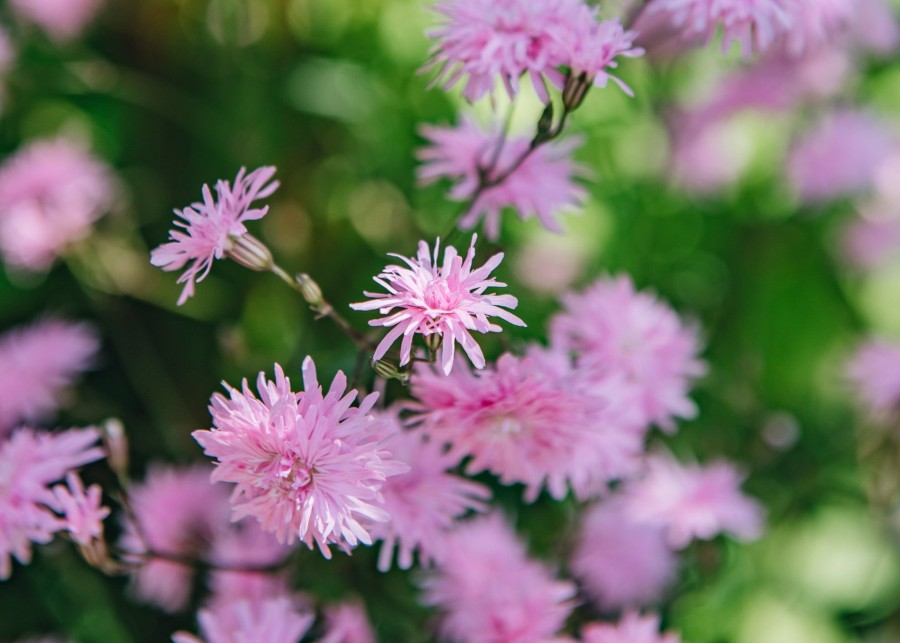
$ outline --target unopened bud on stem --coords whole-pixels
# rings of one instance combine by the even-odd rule
[[[377,375],[385,379],[395,379],[406,385],[409,381],[409,373],[397,367],[397,365],[387,360],[382,359],[373,362],[372,367]]]
[[[567,112],[573,112],[581,105],[586,95],[592,84],[592,79],[588,78],[586,73],[577,73],[570,72],[566,78],[562,96],[564,106]]]
[[[258,239],[248,233],[229,237],[225,255],[240,265],[255,271],[270,271],[274,265],[274,259],[268,247]]]
[[[107,458],[108,465],[117,476],[121,479],[126,479],[129,459],[128,452],[128,443],[122,422],[114,417],[104,422],[101,429],[103,443]]]
[[[324,305],[324,299],[322,291],[318,284],[307,274],[303,273],[295,275],[295,280],[306,302],[313,308],[318,309]]]

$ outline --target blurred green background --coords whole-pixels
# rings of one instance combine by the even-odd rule
[[[417,73],[427,56],[426,28],[434,21],[422,0],[110,0],[85,40],[60,46],[20,26],[18,62],[8,77],[0,125],[0,154],[7,155],[32,138],[64,133],[85,138],[120,174],[118,204],[91,239],[43,278],[0,273],[0,327],[6,329],[49,312],[95,322],[105,338],[101,362],[80,384],[76,401],[58,418],[59,425],[79,425],[119,416],[127,427],[138,480],[149,460],[186,463],[202,457],[189,432],[209,425],[206,404],[223,379],[233,383],[280,363],[295,374],[304,355],[313,355],[323,379],[356,368],[356,349],[326,321],[316,321],[301,300],[274,278],[219,261],[189,304],[177,309],[175,276],[150,267],[148,250],[165,241],[173,210],[199,198],[201,184],[232,177],[240,166],[277,165],[282,187],[271,200],[270,214],[250,230],[269,244],[285,269],[311,273],[337,308],[358,300],[391,251],[412,255],[416,241],[447,233],[460,210],[445,198],[445,184],[416,189],[414,153],[421,123],[451,123],[466,105],[454,95],[426,88],[429,78]],[[544,321],[556,308],[555,294],[533,289],[534,257],[567,257],[574,286],[606,273],[627,272],[702,326],[710,372],[694,392],[702,413],[665,442],[683,458],[729,457],[750,472],[746,489],[767,507],[770,531],[750,546],[716,543],[689,548],[683,577],[664,613],[667,624],[694,643],[900,642],[900,545],[893,507],[871,505],[866,483],[884,461],[858,458],[859,425],[840,369],[861,331],[900,333],[900,265],[865,276],[849,274],[835,254],[837,229],[854,209],[848,201],[811,209],[800,205],[784,186],[782,159],[791,135],[813,115],[797,111],[774,118],[748,114],[734,127],[751,160],[737,185],[713,197],[689,197],[663,181],[668,143],[661,112],[691,88],[708,83],[738,62],[713,46],[676,63],[625,62],[621,74],[636,91],[632,100],[615,89],[593,91],[570,128],[584,139],[575,158],[595,172],[585,212],[565,218],[567,236],[559,237],[507,215],[498,245],[509,254],[497,273],[521,299],[518,313],[530,325],[483,341],[488,355],[544,335]],[[194,614],[168,615],[132,601],[123,578],[103,578],[62,542],[37,549],[35,561],[0,586],[0,641],[43,632],[61,632],[80,642],[164,641],[176,629],[194,629]],[[415,606],[414,572],[376,573],[371,550],[327,562],[310,552],[297,553],[297,581],[329,600],[350,592],[362,595],[383,641],[425,641],[428,613]],[[515,513],[535,552],[558,564],[573,527],[573,507],[542,500]],[[835,102],[860,102],[895,120],[900,99],[900,60],[864,64],[858,79]],[[513,129],[528,136],[541,106],[527,94],[516,107]],[[516,507],[520,489],[499,493],[501,501]],[[347,312],[353,324],[363,330],[368,317]],[[474,111],[488,118],[491,105],[478,104]],[[388,395],[404,394],[394,383]]]

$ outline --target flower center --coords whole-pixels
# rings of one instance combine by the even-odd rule
[[[312,482],[315,471],[314,468],[310,467],[305,463],[297,459],[288,457],[282,457],[280,464],[279,477],[283,480],[288,487],[295,490],[302,490],[308,487]]]
[[[424,290],[424,302],[428,308],[441,312],[445,312],[453,310],[459,305],[461,298],[459,292],[453,290],[449,287],[446,279],[442,278],[436,278],[427,285]]]

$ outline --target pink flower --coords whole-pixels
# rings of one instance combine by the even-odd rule
[[[376,643],[376,637],[369,623],[364,606],[356,602],[345,602],[325,609],[326,631],[318,643]]]
[[[456,463],[454,458],[445,453],[439,443],[426,439],[420,431],[404,431],[399,429],[384,445],[398,460],[409,465],[410,469],[407,473],[392,477],[385,481],[382,491],[385,509],[391,517],[389,522],[372,526],[372,537],[383,541],[377,567],[384,572],[390,568],[395,548],[399,567],[406,570],[412,566],[414,553],[418,551],[421,564],[426,564],[440,558],[446,532],[453,524],[455,519],[470,511],[483,511],[491,494],[488,488],[448,472]]]
[[[629,277],[624,275],[616,278],[608,277],[599,279],[581,293],[572,293],[562,296],[564,310],[549,321],[552,343],[555,348],[575,352],[581,365],[591,365],[602,373],[617,375],[636,387],[640,393],[637,402],[645,420],[670,430],[674,428],[673,418],[692,418],[696,413],[696,407],[687,394],[694,379],[705,372],[705,365],[698,358],[700,345],[696,330],[683,324],[674,311],[651,294],[636,291]]]
[[[256,601],[242,600],[218,604],[200,610],[198,617],[202,639],[180,631],[172,636],[173,643],[297,643],[311,627],[315,616],[302,601],[290,595]]]
[[[94,540],[102,537],[103,533],[102,521],[109,515],[111,509],[101,506],[102,488],[96,484],[90,486],[86,493],[79,475],[73,472],[69,472],[66,477],[67,486],[57,485],[53,487],[59,509],[64,518],[65,528],[71,535],[74,541],[82,545],[88,545]]]
[[[658,616],[652,615],[641,616],[636,612],[627,612],[621,619],[618,624],[595,623],[586,625],[582,630],[581,640],[585,643],[679,643],[680,637],[676,634],[659,634],[659,628],[660,620]]]
[[[792,26],[785,34],[785,49],[790,56],[799,56],[809,51],[825,46],[833,46],[834,37],[849,26],[860,3],[859,0],[797,0],[787,6]]]
[[[176,468],[156,465],[150,467],[144,482],[133,486],[129,491],[131,506],[136,522],[127,521],[120,545],[124,551],[132,554],[137,567],[132,576],[133,590],[141,599],[155,604],[170,612],[182,610],[189,601],[194,571],[190,565],[152,556],[153,552],[171,556],[204,559],[218,530],[228,522],[227,493],[220,487],[209,483],[209,467]]]
[[[635,521],[665,528],[670,546],[680,549],[686,546],[694,539],[710,539],[723,532],[742,540],[753,540],[759,536],[763,528],[762,510],[757,502],[741,493],[740,488],[743,477],[730,463],[722,461],[703,467],[696,465],[683,465],[669,457],[658,456],[649,460],[646,475],[641,479],[629,483],[624,492],[628,511]]]
[[[418,401],[411,406],[417,413],[413,421],[436,442],[448,445],[447,457],[457,463],[467,458],[466,471],[470,476],[487,470],[498,476],[503,484],[524,483],[526,502],[533,502],[545,486],[554,498],[563,499],[571,487],[580,499],[605,491],[608,481],[636,471],[644,435],[635,417],[629,417],[628,410],[633,407],[633,392],[619,382],[584,378],[582,372],[570,368],[567,359],[533,348],[524,359],[504,353],[493,367],[477,373],[462,368],[446,378],[427,368],[418,370],[412,380],[412,392]]]
[[[629,514],[622,501],[616,498],[591,507],[585,515],[571,563],[573,574],[582,580],[587,591],[601,609],[607,611],[646,605],[658,601],[676,576],[678,559],[667,543],[663,529],[635,521]]]
[[[895,204],[885,204],[869,208],[842,229],[842,248],[844,256],[855,268],[862,270],[873,270],[883,266],[900,257],[900,219]]]
[[[90,366],[99,348],[99,343],[93,328],[88,325],[51,319],[45,319],[30,326],[17,328],[0,336],[0,389],[4,392],[0,399],[0,438],[20,422],[45,419],[58,407],[77,374]]]
[[[423,599],[425,604],[438,607],[444,614],[441,627],[442,634],[449,640],[465,643],[517,643],[550,642],[558,639],[554,635],[564,624],[573,606],[575,587],[571,582],[558,580],[544,564],[528,558],[525,548],[501,516],[495,514],[462,524],[447,536],[447,556],[423,583]]]
[[[864,190],[870,187],[881,164],[887,160],[897,146],[890,132],[881,122],[864,112],[844,109],[831,114],[819,122],[795,144],[788,161],[788,173],[791,184],[802,200],[809,202],[826,200]]]
[[[900,404],[900,344],[880,339],[871,339],[860,345],[847,365],[847,374],[857,390],[859,396],[866,404],[872,413],[883,413],[895,410]]]
[[[721,24],[724,34],[723,49],[727,50],[733,41],[740,42],[744,57],[748,57],[753,51],[760,52],[765,50],[792,27],[791,14],[788,10],[789,1],[785,0],[654,0],[647,8],[648,12],[665,12],[670,16],[673,24],[683,30],[683,36],[690,39],[698,37],[708,42]]]
[[[170,241],[154,249],[151,254],[151,263],[167,271],[179,270],[190,264],[176,282],[185,284],[178,301],[179,306],[194,294],[195,283],[203,280],[209,272],[215,259],[222,259],[233,246],[236,239],[247,233],[244,222],[260,219],[268,213],[268,206],[250,207],[254,202],[269,197],[279,186],[278,181],[271,181],[276,169],[266,165],[247,174],[244,167],[240,169],[233,184],[221,179],[215,184],[216,194],[215,198],[207,184],[203,186],[203,201],[173,212],[185,222],[175,220],[175,225],[185,230],[171,230],[169,234]]]
[[[11,556],[23,564],[29,564],[31,557],[31,543],[48,543],[52,538],[54,533],[67,527],[66,521],[58,518],[54,512],[62,513],[63,507],[49,485],[67,476],[71,470],[103,457],[103,451],[96,445],[100,432],[92,428],[78,430],[72,429],[56,433],[40,432],[21,427],[4,442],[0,443],[0,580],[8,579],[12,571]]]
[[[419,182],[424,185],[443,177],[456,181],[448,195],[455,201],[467,201],[478,194],[469,211],[460,220],[460,228],[471,229],[484,217],[486,235],[491,239],[498,238],[501,213],[506,208],[513,208],[522,220],[536,217],[546,229],[557,232],[562,230],[555,217],[559,212],[580,207],[586,198],[586,191],[573,180],[573,176],[586,175],[588,171],[571,160],[571,153],[581,142],[577,139],[548,143],[534,150],[522,164],[512,170],[515,163],[529,148],[530,138],[512,138],[501,144],[500,133],[484,131],[472,119],[465,119],[458,127],[423,127],[421,133],[429,142],[429,146],[420,149],[417,157],[423,162],[418,171]],[[482,181],[499,183],[479,190]]]
[[[596,21],[597,9],[584,6],[584,17],[573,24],[559,38],[561,45],[567,53],[567,64],[573,76],[583,75],[597,87],[605,88],[611,78],[627,95],[633,96],[632,90],[619,78],[609,73],[608,69],[615,69],[618,65],[616,58],[620,56],[632,58],[641,56],[645,53],[642,48],[634,46],[633,42],[638,34],[633,31],[625,31],[618,20]]]
[[[440,366],[447,375],[452,369],[456,343],[460,344],[477,369],[485,366],[484,354],[470,332],[501,332],[501,327],[489,321],[488,317],[498,317],[517,326],[525,326],[524,321],[502,308],[515,309],[518,302],[513,295],[483,294],[487,288],[507,286],[489,275],[502,261],[503,253],[495,254],[482,267],[472,270],[477,236],[473,235],[465,261],[452,246],[445,249],[443,263],[439,265],[439,239],[435,245],[433,259],[424,241],[420,241],[416,260],[391,253],[409,266],[389,265],[374,279],[387,293],[363,293],[373,301],[351,304],[351,309],[364,311],[377,310],[386,317],[370,321],[371,326],[393,327],[378,345],[373,357],[376,361],[382,358],[394,342],[402,336],[400,366],[411,360],[413,336],[417,333],[427,337],[436,334],[441,340]],[[400,310],[391,314],[394,307]]]
[[[275,365],[275,381],[270,381],[260,372],[257,383],[260,398],[255,397],[245,379],[240,390],[226,386],[229,397],[214,393],[210,406],[214,427],[208,431],[194,431],[193,436],[218,463],[211,479],[215,482],[237,483],[231,499],[234,520],[253,515],[266,531],[274,532],[280,542],[302,541],[311,549],[314,542],[326,558],[331,557],[330,543],[348,551],[360,542],[371,545],[371,538],[362,521],[386,522],[390,517],[384,509],[380,489],[388,477],[405,472],[407,468],[379,446],[391,426],[370,413],[378,394],[369,395],[354,409],[355,390],[345,396],[346,378],[340,371],[325,396],[317,380],[315,366],[308,356],[303,363],[304,392],[294,393],[280,366]]]
[[[58,41],[69,40],[79,35],[85,27],[95,16],[103,5],[103,0],[10,0],[10,6],[19,17],[40,26],[49,36]]]
[[[67,246],[89,236],[92,224],[111,206],[113,183],[110,169],[79,146],[65,139],[36,141],[21,149],[0,167],[0,253],[9,267],[36,272],[46,271]]]

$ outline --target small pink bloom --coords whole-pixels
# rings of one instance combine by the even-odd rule
[[[64,518],[65,528],[76,542],[82,545],[88,545],[94,540],[103,536],[103,520],[110,514],[110,508],[101,506],[102,496],[102,489],[98,484],[91,485],[86,492],[80,478],[75,472],[69,472],[66,478],[67,486],[57,485],[53,487],[59,509]]]
[[[528,557],[524,546],[501,515],[496,514],[461,524],[447,536],[447,555],[423,583],[423,597],[425,604],[438,607],[444,614],[440,630],[446,639],[463,643],[532,643],[538,641],[548,643],[558,640],[554,635],[562,628],[573,606],[576,589],[573,583],[556,579],[550,569],[541,563]]]
[[[847,367],[847,374],[857,390],[859,396],[865,403],[873,414],[890,412],[900,407],[900,344],[880,339],[870,339],[861,345],[854,354]]]
[[[788,10],[789,0],[652,0],[646,11],[653,13],[663,12],[669,15],[673,25],[682,30],[683,37],[690,39],[700,38],[708,42],[720,25],[724,33],[723,49],[727,50],[733,41],[740,42],[744,57],[748,57],[751,53],[764,51],[792,27],[791,14]]]
[[[439,265],[439,240],[435,245],[433,258],[425,241],[420,241],[416,260],[392,253],[409,267],[389,265],[374,280],[388,293],[363,293],[373,301],[350,304],[352,309],[365,311],[376,310],[387,317],[370,321],[371,326],[392,327],[376,348],[373,360],[381,359],[393,343],[402,336],[400,366],[411,360],[413,336],[417,333],[424,336],[437,335],[442,339],[440,362],[445,375],[452,370],[456,343],[460,344],[476,368],[484,368],[485,360],[481,349],[469,331],[482,333],[501,332],[501,327],[490,322],[489,317],[497,317],[518,326],[525,326],[525,322],[503,308],[515,309],[518,301],[513,295],[483,294],[489,288],[507,286],[489,275],[503,260],[503,253],[496,254],[478,269],[473,269],[477,235],[473,235],[465,261],[452,246],[445,249],[443,263]]]
[[[210,401],[213,429],[192,433],[207,455],[217,459],[212,481],[237,483],[231,498],[233,520],[253,515],[266,531],[273,532],[280,542],[290,544],[298,539],[311,548],[314,542],[326,558],[331,558],[330,543],[348,551],[359,543],[372,544],[371,536],[362,523],[389,521],[380,492],[386,478],[406,472],[407,468],[379,445],[392,427],[371,413],[377,394],[368,395],[357,407],[352,407],[357,391],[345,394],[347,378],[339,371],[326,395],[318,382],[314,363],[308,356],[303,363],[304,392],[294,393],[280,366],[275,365],[275,381],[268,381],[262,372],[257,379],[258,398],[244,379],[241,390],[226,386],[229,397],[214,393]]]
[[[215,198],[208,185],[203,185],[203,200],[181,210],[174,210],[175,214],[185,221],[175,221],[175,225],[184,230],[171,230],[169,234],[170,241],[154,249],[151,254],[151,263],[167,271],[179,270],[189,265],[176,282],[185,284],[178,301],[179,306],[194,294],[195,283],[203,280],[209,272],[215,259],[222,259],[234,240],[247,232],[244,222],[260,219],[268,213],[268,206],[251,207],[254,202],[269,197],[279,186],[278,181],[272,181],[276,168],[266,165],[247,174],[244,167],[240,169],[233,184],[221,179],[215,185],[216,193]]]
[[[675,633],[665,634],[659,634],[660,618],[655,615],[640,616],[637,612],[627,612],[617,624],[593,623],[583,627],[581,640],[585,643],[679,643],[680,637]]]
[[[665,534],[661,527],[635,522],[619,498],[593,506],[585,515],[571,563],[573,574],[581,579],[587,591],[602,610],[610,610],[647,605],[661,599],[667,587],[675,580],[678,564],[677,557],[666,541]]]
[[[489,182],[501,180],[498,184],[482,189],[469,210],[460,221],[460,228],[472,229],[483,216],[487,238],[494,239],[499,235],[501,213],[506,208],[512,208],[523,221],[535,216],[546,229],[556,232],[563,230],[556,220],[557,213],[581,207],[586,197],[585,191],[572,177],[588,174],[585,169],[571,160],[572,151],[581,143],[578,139],[547,143],[538,148],[520,165],[509,173],[517,159],[528,150],[531,138],[512,138],[501,143],[501,135],[494,131],[483,131],[472,119],[464,119],[458,127],[423,127],[421,132],[430,144],[419,150],[418,156],[422,163],[417,173],[419,182],[424,185],[443,177],[456,181],[448,194],[455,201],[467,201],[476,195],[482,176],[496,158],[493,169],[483,177]]]
[[[0,336],[0,390],[4,391],[0,399],[0,438],[19,422],[45,419],[57,408],[77,374],[90,366],[99,348],[99,343],[93,328],[88,325],[47,318],[30,326],[17,328]]]
[[[172,638],[174,643],[297,643],[312,626],[315,616],[306,606],[302,600],[288,596],[283,596],[256,601],[250,600],[241,600],[220,603],[200,610],[198,617],[202,639],[183,632],[175,633]]]
[[[584,6],[584,17],[571,25],[559,35],[560,43],[567,55],[566,63],[574,77],[583,74],[596,86],[604,88],[611,79],[629,96],[634,96],[629,86],[608,71],[618,66],[616,58],[620,56],[631,58],[642,56],[645,52],[642,48],[634,46],[633,42],[638,34],[633,31],[625,31],[618,20],[596,21],[597,9]]]
[[[128,521],[120,545],[124,551],[134,555],[134,561],[138,566],[132,576],[133,588],[138,597],[173,613],[185,608],[189,600],[194,571],[190,565],[152,556],[153,552],[170,556],[205,559],[217,530],[228,522],[228,503],[226,490],[209,482],[210,468],[203,466],[178,468],[155,465],[150,467],[144,482],[133,486],[129,492],[132,510],[137,524]]]
[[[346,602],[326,608],[325,613],[326,628],[324,634],[318,643],[376,643],[376,638],[368,619],[364,606],[356,602]]]
[[[834,38],[847,28],[853,18],[859,4],[859,0],[796,0],[787,6],[792,26],[785,34],[785,49],[790,56],[799,56],[809,51],[825,46],[833,46]]]
[[[79,146],[65,139],[36,141],[21,149],[0,166],[0,253],[9,267],[35,272],[46,271],[67,246],[89,236],[92,224],[109,208],[112,201],[113,183],[110,169]]]
[[[639,390],[637,403],[647,423],[655,423],[668,431],[674,428],[673,418],[690,418],[696,416],[696,407],[687,394],[694,379],[705,373],[705,364],[698,359],[700,345],[697,330],[684,324],[673,310],[649,293],[636,291],[628,276],[600,278],[583,292],[564,295],[562,299],[565,310],[550,320],[550,330],[553,346],[558,349],[575,352],[581,366],[592,366],[602,374],[620,376]]]
[[[103,4],[103,0],[10,0],[10,6],[18,16],[41,27],[49,36],[58,41],[70,40],[78,36],[99,11]]]
[[[628,484],[624,493],[628,511],[634,520],[665,529],[669,544],[678,549],[685,547],[694,539],[708,540],[723,532],[742,540],[755,540],[763,531],[763,516],[760,504],[739,491],[743,477],[729,462],[719,461],[704,467],[697,465],[682,465],[670,457],[659,456],[650,459],[645,476]]]
[[[417,412],[413,420],[435,442],[449,445],[447,456],[457,463],[467,459],[466,472],[472,475],[488,470],[498,476],[503,484],[524,483],[526,501],[533,502],[545,486],[555,499],[563,499],[571,487],[579,498],[590,497],[605,490],[609,481],[636,471],[643,444],[643,433],[638,418],[628,412],[635,407],[633,390],[619,382],[585,377],[582,371],[570,367],[568,359],[534,347],[523,359],[506,353],[490,368],[474,373],[467,369],[456,370],[451,376],[438,375],[433,369],[421,368],[412,379],[412,391],[417,400],[411,407]]]
[[[418,551],[421,564],[426,564],[440,558],[446,533],[456,519],[470,511],[483,511],[491,494],[488,488],[448,472],[456,465],[456,460],[444,451],[440,443],[428,439],[419,431],[404,431],[399,429],[384,445],[398,460],[409,465],[409,472],[387,479],[382,488],[385,509],[391,517],[389,522],[372,525],[372,537],[383,541],[378,562],[379,570],[389,570],[396,548],[398,567],[407,569],[412,566],[414,553]]]
[[[896,148],[896,143],[890,131],[881,122],[864,112],[844,109],[834,112],[818,123],[795,144],[788,161],[788,173],[791,184],[802,200],[809,202],[822,201],[865,190],[871,186],[879,168],[891,155]]]
[[[842,248],[844,256],[853,267],[862,270],[873,270],[883,266],[900,257],[900,217],[895,205],[881,206],[876,209],[868,208],[861,215],[852,219],[842,230]]]
[[[52,538],[54,533],[67,527],[66,521],[58,518],[54,512],[60,513],[64,510],[56,494],[50,488],[51,484],[65,477],[72,470],[103,457],[103,451],[96,445],[100,433],[93,428],[79,430],[73,429],[55,433],[39,432],[26,428],[19,428],[5,441],[0,443],[0,580],[8,579],[12,571],[11,556],[23,564],[29,563],[31,558],[31,543],[48,543]]]

